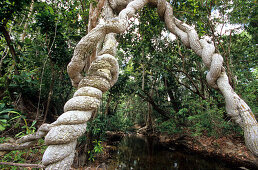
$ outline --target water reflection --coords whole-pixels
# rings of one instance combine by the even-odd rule
[[[226,168],[224,163],[218,162],[214,160],[210,160],[208,161],[199,157],[198,155],[193,155],[185,153],[181,151],[176,151],[172,149],[168,149],[160,145],[155,139],[151,138],[141,138],[134,136],[128,136],[123,138],[119,145],[116,153],[112,156],[113,158],[108,164],[108,169],[111,170],[117,169],[126,170],[134,169],[135,170],[228,170],[231,168]]]

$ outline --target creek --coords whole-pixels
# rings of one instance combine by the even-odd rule
[[[232,165],[228,165],[230,164],[215,159],[202,157],[196,154],[188,153],[182,149],[177,149],[165,146],[158,142],[155,138],[141,137],[130,135],[131,136],[126,136],[121,140],[117,146],[117,148],[114,152],[111,159],[108,162],[107,170],[116,170],[114,169],[129,170],[133,169],[136,170],[224,170],[237,169]]]

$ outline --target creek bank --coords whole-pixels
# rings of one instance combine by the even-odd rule
[[[239,139],[236,139],[232,136],[226,136],[219,138],[203,136],[201,137],[194,137],[187,135],[179,135],[171,136],[161,135],[157,137],[159,137],[159,141],[162,143],[166,144],[168,146],[182,147],[188,152],[190,152],[197,153],[205,157],[207,156],[213,158],[219,159],[226,162],[233,164],[234,164],[239,167],[246,167],[252,169],[258,169],[258,160],[245,146],[243,141]]]
[[[146,137],[146,136],[154,138],[157,140],[168,149],[175,148],[179,148],[184,150],[185,152],[197,154],[205,158],[214,159],[228,163],[234,165],[234,167],[244,167],[250,169],[258,169],[258,159],[245,147],[243,139],[233,136],[234,135],[228,136],[224,136],[220,138],[211,137],[203,136],[194,137],[187,133],[174,135],[153,133],[149,134],[144,132],[128,134],[121,132],[107,132],[107,137],[108,141],[107,148],[109,151],[109,148],[114,149],[111,147],[109,147],[109,144],[120,141],[124,136],[131,135],[135,135],[138,137]]]

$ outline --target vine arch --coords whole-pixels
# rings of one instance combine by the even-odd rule
[[[0,144],[0,150],[14,150],[27,148],[33,145],[39,139],[45,137],[45,142],[48,146],[43,156],[42,162],[46,169],[69,169],[73,161],[77,140],[86,130],[87,122],[90,118],[93,112],[99,107],[103,92],[104,93],[115,84],[118,78],[118,63],[114,56],[116,55],[116,49],[117,43],[115,38],[115,34],[124,32],[129,26],[129,18],[133,17],[136,11],[143,8],[147,3],[157,7],[159,16],[165,23],[168,30],[179,38],[185,46],[192,49],[196,54],[202,58],[204,64],[209,70],[206,79],[210,86],[221,91],[226,101],[226,109],[227,113],[244,131],[245,142],[250,151],[256,156],[258,156],[258,125],[253,113],[249,107],[234,91],[230,84],[223,65],[223,57],[219,54],[215,52],[215,48],[213,44],[208,42],[204,39],[199,39],[198,35],[195,29],[179,20],[173,16],[173,10],[170,4],[165,0],[106,0],[102,14],[104,22],[99,24],[80,40],[75,49],[74,54],[67,68],[68,73],[74,87],[78,88],[71,99],[67,101],[64,107],[64,113],[54,122],[50,124],[43,124],[36,133],[21,138],[14,143]],[[91,63],[86,78],[82,75],[85,65],[86,60],[92,53],[96,53],[96,59]],[[119,15],[114,14],[119,12]]]

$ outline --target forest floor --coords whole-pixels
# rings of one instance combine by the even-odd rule
[[[189,152],[197,153],[203,156],[208,156],[212,158],[213,157],[220,159],[223,161],[235,164],[240,167],[247,167],[251,169],[258,169],[258,158],[253,155],[246,147],[244,143],[244,140],[240,138],[233,135],[225,136],[218,138],[205,136],[205,135],[194,137],[186,133],[183,135],[175,135],[171,136],[171,135],[162,134],[158,135],[159,141],[164,144],[178,147],[182,147]]]
[[[204,157],[215,158],[224,162],[228,162],[228,163],[236,165],[238,167],[244,167],[250,169],[258,169],[258,160],[246,147],[242,138],[231,135],[225,136],[218,138],[205,136],[205,135],[194,137],[187,133],[174,135],[162,134],[152,133],[150,136],[149,132],[147,136],[158,138],[159,142],[167,147],[178,147],[182,148],[186,151],[191,153],[196,153]],[[90,169],[94,169],[98,166],[106,165],[102,162],[104,162],[112,156],[112,152],[116,149],[106,143],[105,142],[104,147],[106,148],[104,153],[97,157],[95,162],[89,165]],[[121,140],[127,134],[120,132],[109,132],[108,134],[109,142]],[[133,134],[135,135],[142,136],[146,136],[147,133],[141,133]]]
[[[198,136],[193,137],[190,133],[185,132],[185,133],[171,135],[163,133],[151,133],[142,131],[137,133],[133,133],[132,135],[136,135],[140,137],[144,137],[148,136],[156,138],[161,144],[168,148],[172,147],[177,148],[183,148],[186,152],[195,153],[204,157],[215,158],[224,162],[236,165],[238,167],[245,167],[249,169],[258,169],[258,158],[253,155],[250,151],[248,151],[244,143],[244,139],[240,137],[236,137],[235,135],[229,135],[217,138],[215,137],[209,137],[204,135]],[[108,161],[116,150],[117,146],[124,136],[129,135],[122,132],[107,132],[107,142],[103,142],[102,145],[104,149],[104,152],[98,155],[93,163],[87,165],[87,167],[81,168],[72,168],[75,169],[89,169],[87,170],[96,169],[104,169],[108,165]],[[25,155],[25,160],[31,160],[25,163],[34,163],[40,160],[44,151],[39,150],[28,152],[26,151],[22,152],[20,156]],[[13,153],[12,160],[8,160],[11,162],[15,161],[13,157],[18,153]],[[43,144],[43,140],[39,143]]]

